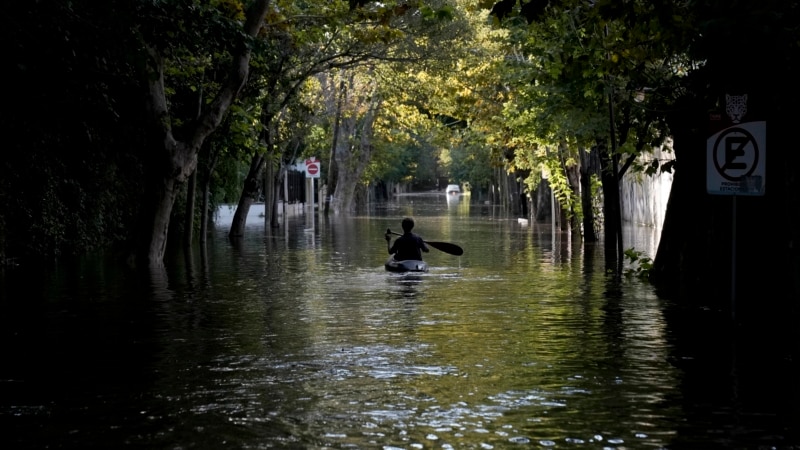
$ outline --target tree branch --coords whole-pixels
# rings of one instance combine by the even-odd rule
[[[249,67],[252,51],[248,39],[243,39],[234,53],[228,80],[223,86],[212,103],[207,110],[203,112],[193,133],[190,146],[199,148],[200,144],[212,133],[221,122],[225,114],[245,83],[249,74]],[[247,38],[255,38],[263,27],[266,15],[271,5],[271,0],[256,0],[248,10],[243,31]]]

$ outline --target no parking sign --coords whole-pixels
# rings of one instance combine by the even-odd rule
[[[727,96],[729,100],[738,99],[737,108],[727,107],[729,121],[721,114],[715,114],[711,116],[712,133],[707,140],[707,193],[717,195],[734,195],[763,196],[765,191],[766,121],[742,121],[746,112],[746,96]]]

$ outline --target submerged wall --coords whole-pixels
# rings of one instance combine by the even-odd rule
[[[653,227],[660,230],[663,224],[667,203],[670,193],[673,177],[673,173],[659,173],[653,176],[640,173],[633,173],[629,171],[623,177],[620,188],[622,215],[623,222],[635,225]],[[673,160],[675,155],[671,152],[656,148],[651,154],[640,156],[640,162],[646,164],[655,159],[659,159],[661,164]]]
[[[621,212],[623,223],[623,246],[644,252],[653,259],[657,250],[673,180],[672,172],[651,175],[629,172],[624,175],[620,185],[621,205]],[[640,156],[640,163],[647,164],[656,158],[663,164],[674,159],[674,153],[656,148],[651,154]]]

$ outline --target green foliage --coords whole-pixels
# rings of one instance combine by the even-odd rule
[[[18,192],[23,194],[8,196],[0,215],[5,225],[6,236],[26,236],[4,242],[3,251],[16,256],[56,258],[61,256],[93,253],[125,242],[132,230],[135,219],[131,208],[121,208],[120,204],[135,206],[141,183],[141,170],[122,153],[116,155],[102,152],[96,147],[86,145],[67,154],[51,154],[43,160],[46,150],[8,155],[3,165],[3,192]]]
[[[530,170],[526,183],[531,191],[538,183],[538,173],[544,166],[549,172],[551,185],[561,206],[566,210],[579,212],[576,193],[571,192],[563,171],[576,163],[575,157],[560,151],[545,152],[540,149],[559,149],[596,148],[599,142],[610,142],[610,122],[615,124],[617,149],[622,158],[644,154],[662,145],[670,133],[665,112],[672,108],[686,73],[678,69],[690,65],[683,49],[672,47],[666,37],[685,26],[660,14],[650,2],[634,1],[621,8],[616,2],[604,0],[591,3],[570,0],[551,4],[533,15],[517,16],[526,10],[513,10],[499,17],[501,24],[510,32],[514,58],[507,57],[499,71],[509,93],[502,112],[506,144],[514,150],[513,170]],[[653,173],[661,169],[661,161],[651,159],[646,165],[637,163],[620,168]],[[613,102],[613,117],[609,113],[608,101]],[[664,165],[663,170],[671,169],[671,162]]]
[[[212,184],[213,188],[213,193],[212,204],[235,204],[238,202],[244,180],[247,174],[249,165],[244,161],[227,158],[222,160],[214,172]]]
[[[489,187],[493,177],[490,148],[481,141],[482,136],[474,136],[475,131],[468,129],[458,134],[458,139],[454,139],[454,146],[449,149],[449,177],[451,181],[458,183],[465,183],[471,186],[487,188]]]
[[[592,201],[592,205],[594,221],[593,225],[596,230],[600,230],[603,225],[602,202],[602,184],[600,178],[597,174],[592,174],[590,177],[590,191],[591,189],[590,197]]]
[[[650,273],[653,268],[653,262],[651,258],[647,256],[642,252],[638,251],[633,248],[629,248],[624,251],[624,256],[627,266],[623,273],[627,277],[633,277],[645,280],[649,277]]]
[[[562,207],[566,210],[568,214],[580,205],[580,201],[574,195],[559,160],[555,159],[546,159],[543,164],[547,169],[549,173],[548,181],[551,188],[556,199]]]
[[[480,2],[462,0],[419,4],[396,1],[354,4],[342,1],[276,1],[259,38],[244,42],[241,29],[246,3],[238,0],[90,1],[12,3],[7,6],[4,33],[8,49],[10,90],[3,126],[8,141],[0,171],[0,252],[55,256],[107,248],[132,240],[144,185],[155,181],[142,169],[153,163],[156,137],[148,127],[143,110],[145,47],[155,48],[164,59],[168,106],[176,138],[197,118],[227,77],[232,49],[246,43],[253,51],[251,77],[200,157],[201,168],[218,161],[212,180],[214,201],[235,201],[252,152],[277,151],[285,162],[296,154],[325,158],[330,154],[334,99],[325,97],[325,87],[307,85],[317,75],[335,76],[340,69],[369,71],[383,106],[375,126],[372,162],[364,176],[368,180],[401,181],[428,180],[439,174],[479,187],[491,184],[497,168],[509,169],[533,190],[546,167],[557,199],[566,210],[579,211],[579,204],[569,189],[564,169],[575,163],[574,150],[610,141],[608,100],[613,101],[619,156],[644,155],[628,169],[648,174],[671,170],[674,164],[648,157],[672,134],[666,120],[677,117],[679,99],[714,96],[709,81],[705,60],[733,49],[756,60],[727,72],[758,78],[771,41],[782,50],[775,56],[790,73],[799,48],[795,34],[797,9],[793,3],[741,4],[727,12],[714,2],[582,1],[551,2],[532,15],[527,1],[505,15],[491,18]],[[739,14],[748,18],[748,33],[741,33]],[[351,108],[359,115],[370,97]]]
[[[60,2],[52,3],[26,2],[12,5],[5,11],[4,31],[11,64],[6,74],[13,86],[6,98],[6,107],[14,113],[5,116],[2,124],[5,141],[3,161],[0,165],[0,196],[3,206],[0,211],[3,232],[0,236],[0,253],[21,257],[54,257],[95,252],[121,244],[131,238],[142,185],[146,180],[141,170],[141,161],[149,155],[141,150],[146,134],[142,132],[141,95],[135,75],[135,57],[127,49],[131,35],[120,31],[130,29],[130,10],[121,3]]]
[[[675,159],[662,160],[654,158],[648,160],[644,158],[638,158],[631,166],[631,168],[634,172],[643,174],[649,176],[654,176],[663,173],[671,173],[675,163]]]

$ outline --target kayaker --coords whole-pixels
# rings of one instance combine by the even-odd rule
[[[404,260],[422,260],[422,252],[429,252],[429,249],[421,237],[411,232],[415,224],[413,218],[407,217],[402,220],[401,224],[404,234],[398,237],[395,241],[393,245],[389,245],[391,241],[391,234],[388,229],[385,238],[389,246],[388,253],[394,255],[394,259],[399,261]]]

